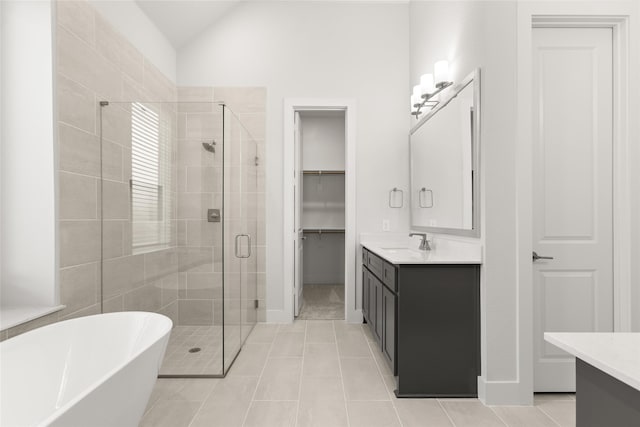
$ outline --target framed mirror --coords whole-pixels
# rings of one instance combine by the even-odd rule
[[[417,122],[410,132],[411,188],[411,229],[429,232],[474,237],[480,237],[479,172],[480,120],[480,69],[475,69],[461,83],[451,86],[447,91],[443,92],[438,104]]]

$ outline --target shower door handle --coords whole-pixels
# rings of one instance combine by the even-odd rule
[[[250,235],[244,234],[239,234],[235,236],[235,256],[238,258],[249,258],[251,255],[251,239]],[[239,241],[241,237],[246,237],[248,242],[248,253],[245,257],[239,253],[240,245],[239,246]]]
[[[243,235],[247,237],[247,241],[248,253],[246,257],[244,258],[250,258],[252,253],[251,249],[252,243],[251,236],[247,234],[248,235]]]

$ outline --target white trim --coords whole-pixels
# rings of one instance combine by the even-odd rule
[[[283,310],[266,310],[266,323],[272,323],[276,324],[287,323],[291,323],[290,316]]]
[[[533,284],[531,258],[532,246],[532,171],[531,124],[532,75],[531,44],[533,27],[546,26],[587,27],[611,27],[614,33],[614,136],[613,140],[614,157],[613,161],[614,179],[613,199],[614,229],[613,243],[614,259],[614,327],[617,332],[631,329],[631,234],[630,197],[631,179],[629,172],[631,158],[629,154],[629,106],[628,102],[629,82],[629,10],[594,6],[587,15],[579,7],[566,3],[554,4],[550,3],[522,4],[518,7],[517,42],[518,119],[516,157],[517,207],[516,205],[518,259],[517,263],[518,339],[518,379],[512,384],[517,384],[517,392],[513,390],[514,396],[519,396],[520,404],[531,404],[533,392]],[[486,387],[486,403],[506,404],[514,400],[500,391]]]
[[[283,253],[283,314],[276,314],[275,310],[267,312],[267,318],[269,322],[292,322],[294,317],[293,297],[294,293],[294,249],[292,244],[294,231],[293,190],[293,183],[295,170],[294,163],[294,111],[337,110],[344,110],[346,119],[345,176],[345,318],[348,323],[355,323],[362,322],[362,314],[357,304],[356,273],[356,112],[355,99],[294,99],[290,98],[284,100],[283,159],[283,227],[284,236]]]
[[[523,396],[520,382],[516,381],[488,381],[483,377],[478,377],[478,398],[486,405],[522,405],[522,402],[527,400],[528,396]]]

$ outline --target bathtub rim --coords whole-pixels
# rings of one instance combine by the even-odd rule
[[[140,357],[146,351],[161,341],[170,334],[173,326],[173,321],[168,317],[162,314],[152,312],[138,311],[128,311],[126,312],[119,312],[103,313],[75,318],[49,324],[32,330],[16,336],[2,342],[0,344],[6,343],[14,339],[27,336],[31,333],[69,323],[79,323],[89,318],[104,317],[144,317],[154,319],[161,322],[160,327],[168,326],[167,330],[162,330],[157,339],[148,346],[131,353],[131,356],[124,362],[116,365],[99,378],[88,387],[69,400],[67,403],[57,408],[47,417],[37,421],[36,427],[43,427],[49,425],[92,392],[105,383],[116,374],[122,370],[132,361]],[[164,352],[166,349],[167,339],[162,355],[164,358]]]

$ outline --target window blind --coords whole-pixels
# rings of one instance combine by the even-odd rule
[[[132,245],[134,250],[143,251],[170,244],[171,236],[171,161],[170,126],[168,120],[163,120],[161,114],[140,103],[132,103],[131,108],[132,138],[132,168],[130,185],[132,230]]]

